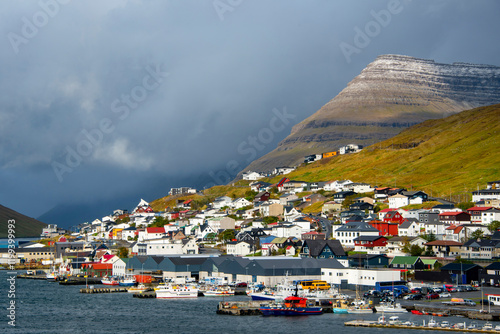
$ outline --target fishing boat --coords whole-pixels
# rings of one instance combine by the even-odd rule
[[[366,314],[373,313],[374,311],[370,306],[366,305],[355,305],[348,308],[347,311],[348,314]]]
[[[166,285],[161,285],[154,289],[156,293],[156,298],[198,298],[198,289],[194,286],[190,285],[170,284],[164,284]]]
[[[432,317],[429,321],[427,326],[430,327],[438,327],[439,325]]]
[[[134,286],[138,283],[137,282],[134,276],[131,276],[127,277],[122,277],[119,281],[119,286]]]
[[[133,293],[141,293],[149,290],[151,289],[147,287],[143,284],[141,283],[137,286],[132,286],[126,290],[128,291],[126,292]]]
[[[299,297],[295,296],[291,296],[286,298],[282,303],[275,303],[267,305],[262,305],[259,309],[264,316],[286,316],[309,315],[319,315],[323,313],[323,311],[321,307],[312,306],[307,303],[307,298]]]
[[[493,330],[493,327],[491,323],[487,322],[483,325],[482,330],[486,330],[490,331]]]
[[[55,268],[53,271],[46,274],[46,277],[47,281],[51,281],[54,282],[58,280],[59,279],[59,275],[58,274],[55,270]]]
[[[394,313],[405,313],[409,312],[404,308],[400,306],[402,305],[399,303],[383,303],[376,306],[375,307],[375,308],[377,312]]]
[[[401,324],[401,322],[398,316],[391,316],[388,323],[391,325],[396,325]]]
[[[119,285],[119,282],[117,278],[113,276],[112,277],[104,276],[101,282],[104,285],[113,285],[111,286]]]
[[[341,300],[337,300],[335,304],[335,307],[333,307],[333,312],[336,314],[347,314],[348,312],[348,300],[346,299],[339,299]]]
[[[228,287],[214,287],[216,288],[211,288],[203,292],[203,295],[207,297],[224,296],[233,296],[235,293],[234,289],[232,289]]]

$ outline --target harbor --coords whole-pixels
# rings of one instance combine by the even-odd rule
[[[406,330],[410,329],[417,330],[445,331],[458,332],[488,333],[496,333],[500,332],[500,328],[496,329],[492,326],[484,325],[489,329],[485,329],[485,327],[477,328],[468,328],[464,325],[455,327],[448,326],[444,327],[438,325],[431,325],[423,323],[422,325],[418,325],[413,323],[409,323],[405,325],[404,323],[396,323],[392,324],[388,323],[380,323],[375,321],[359,320],[353,320],[344,323],[345,326],[350,327],[370,327],[374,328],[395,329],[402,329]]]

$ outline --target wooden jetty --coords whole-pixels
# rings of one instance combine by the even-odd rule
[[[80,293],[94,294],[97,293],[110,293],[123,292],[127,292],[127,288],[125,287],[114,287],[108,288],[110,287],[106,288],[86,288],[80,289]]]
[[[488,330],[479,328],[477,329],[457,328],[449,327],[443,327],[437,326],[433,327],[421,325],[416,325],[408,326],[401,324],[381,324],[375,321],[355,320],[343,323],[345,326],[360,327],[386,328],[401,329],[407,330],[409,329],[424,330],[443,331],[462,332],[485,333],[497,333],[499,332],[493,329]]]
[[[226,315],[260,315],[262,314],[259,309],[262,304],[268,304],[271,302],[263,301],[222,301],[218,304],[216,313]]]
[[[155,291],[144,291],[146,292],[141,292],[135,293],[134,292],[133,297],[138,298],[156,298],[156,294]]]
[[[43,280],[47,280],[46,275],[34,275],[20,274],[16,276],[16,277],[20,279],[26,279]]]

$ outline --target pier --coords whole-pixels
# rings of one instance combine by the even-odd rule
[[[356,320],[344,322],[344,326],[359,327],[364,327],[385,328],[402,329],[406,330],[410,329],[423,330],[444,331],[461,332],[486,333],[497,333],[499,332],[493,329],[488,330],[484,329],[473,329],[461,328],[445,327],[435,326],[435,327],[420,325],[414,325],[408,326],[401,324],[381,324],[374,321]]]
[[[128,291],[127,288],[123,287],[115,287],[113,288],[86,288],[80,289],[80,293],[94,294],[97,293],[109,293],[126,292]]]

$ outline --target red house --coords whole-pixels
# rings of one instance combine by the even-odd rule
[[[380,231],[380,235],[385,236],[385,235],[398,236],[399,231],[398,226],[399,228],[399,223],[384,222],[376,220],[368,223],[369,224],[375,228]]]
[[[355,247],[355,251],[367,251],[380,249],[379,250],[385,249],[388,239],[382,236],[359,236],[353,240],[354,242]]]
[[[402,224],[405,219],[398,211],[390,211],[386,213],[383,219],[384,222],[393,223],[397,223],[398,225]]]
[[[439,214],[439,221],[444,223],[447,224],[453,224],[457,225],[458,224],[469,223],[471,220],[471,216],[469,213],[465,212],[444,212]]]

